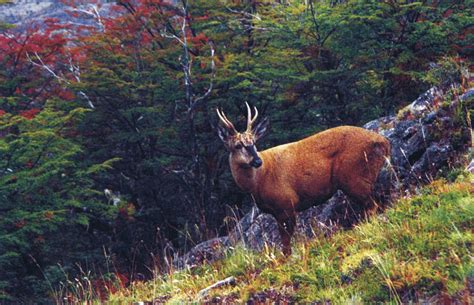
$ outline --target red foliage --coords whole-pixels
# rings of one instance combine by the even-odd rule
[[[66,45],[66,39],[62,34],[54,33],[49,30],[42,31],[32,26],[23,31],[15,31],[13,30],[0,33],[0,61],[7,73],[0,74],[0,82],[16,82],[13,90],[6,88],[0,89],[0,96],[20,96],[24,100],[20,100],[13,107],[13,112],[24,110],[26,104],[22,105],[22,102],[34,100],[37,103],[41,103],[50,97],[55,95],[58,91],[63,90],[62,85],[55,81],[53,74],[48,71],[47,68],[58,74],[69,75],[58,71],[63,68],[61,63],[67,62]]]
[[[204,33],[200,33],[193,37],[190,37],[190,41],[192,42],[194,48],[197,48],[198,50],[203,46],[207,44],[209,39],[208,38]]]
[[[0,117],[4,115],[5,113],[6,115],[6,111],[0,109]]]
[[[206,13],[205,15],[192,18],[196,21],[204,21],[209,19],[209,15]]]
[[[27,223],[27,221],[23,219],[18,221],[14,224],[15,227],[19,229],[24,227]]]
[[[22,111],[19,114],[19,115],[29,120],[33,119],[40,111],[40,110],[36,108],[33,108],[28,110]]]
[[[129,283],[129,277],[122,273],[116,272],[112,275],[112,279],[97,279],[92,282],[92,286],[101,301],[106,301],[107,297],[111,294],[116,292],[120,289],[125,288]]]
[[[451,9],[446,10],[443,14],[444,19],[445,18],[449,17],[453,14],[453,10]]]
[[[68,101],[70,101],[74,99],[75,97],[74,93],[68,90],[64,90],[66,91],[60,91],[58,95],[61,99]]]

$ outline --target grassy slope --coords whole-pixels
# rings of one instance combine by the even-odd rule
[[[373,218],[370,222],[361,224],[352,230],[337,233],[331,237],[322,237],[307,241],[294,242],[293,255],[286,260],[278,252],[270,249],[257,253],[240,248],[234,249],[226,258],[211,265],[206,265],[190,270],[177,271],[144,283],[136,283],[127,289],[123,289],[110,296],[111,303],[127,303],[139,301],[150,301],[158,297],[171,303],[212,300],[223,302],[242,302],[251,299],[262,301],[276,300],[304,302],[328,300],[335,304],[389,302],[397,303],[408,300],[447,301],[454,299],[469,303],[468,278],[474,278],[473,256],[474,234],[474,187],[469,177],[451,184],[438,180],[423,189],[421,194],[415,197],[401,200],[383,214]],[[234,276],[237,280],[236,286],[216,289],[203,299],[198,299],[197,295],[200,290],[229,276]]]

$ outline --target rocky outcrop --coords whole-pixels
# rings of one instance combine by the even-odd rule
[[[473,98],[474,89],[470,89],[460,97],[451,97],[442,90],[435,87],[429,90],[412,103],[400,111],[398,115],[382,118],[368,123],[363,127],[378,132],[388,138],[392,146],[391,157],[391,162],[403,189],[411,189],[429,181],[443,171],[454,165],[459,159],[459,154],[467,150],[471,142],[471,133],[466,120],[462,103]]]
[[[22,29],[35,24],[40,26],[44,25],[44,20],[51,18],[57,19],[61,23],[65,24],[70,23],[88,25],[96,25],[95,14],[98,14],[103,17],[113,14],[111,9],[113,2],[102,0],[79,4],[74,7],[66,4],[63,0],[44,0],[40,1],[34,0],[15,0],[0,7],[0,22],[4,22],[12,24],[18,29]],[[74,17],[69,13],[73,11],[78,15]]]
[[[375,192],[380,203],[385,204],[395,197],[416,191],[418,187],[430,181],[452,167],[456,167],[471,144],[471,135],[470,122],[466,122],[465,105],[474,101],[474,87],[460,96],[453,95],[450,90],[444,90],[433,87],[403,109],[397,115],[380,118],[365,124],[364,128],[377,132],[388,138],[391,144],[391,162],[385,166],[379,177]],[[280,247],[280,237],[275,219],[269,214],[260,213],[256,206],[242,218],[228,236],[213,239],[200,244],[183,256],[174,261],[177,266],[185,266],[196,265],[204,261],[211,261],[222,256],[231,247],[240,244],[253,249],[260,250],[266,245]],[[351,205],[348,199],[342,192],[338,192],[324,204],[309,209],[299,214],[296,227],[297,236],[313,237],[317,234],[329,234],[341,227],[350,227],[360,219],[361,212],[355,205]]]

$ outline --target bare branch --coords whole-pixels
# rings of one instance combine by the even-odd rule
[[[44,62],[37,52],[34,53],[36,60],[32,59],[29,53],[25,52],[29,62],[35,66],[41,68],[45,70],[56,79],[57,79],[60,84],[63,83],[69,85],[72,83],[64,77],[59,75],[50,67]],[[80,69],[78,65],[74,65],[70,55],[68,59],[69,63],[69,70],[74,77],[77,83],[81,83],[80,76]],[[87,95],[87,94],[82,91],[78,91],[77,93],[86,100],[90,108],[94,110],[95,106]]]
[[[96,20],[97,24],[99,25],[100,31],[105,33],[106,32],[104,22],[103,24],[103,19],[100,13],[100,9],[97,4],[88,4],[87,9],[77,8],[72,8],[72,12],[82,13],[83,14],[92,18]]]
[[[208,42],[209,45],[211,49],[211,69],[212,73],[210,78],[208,90],[206,91],[204,95],[195,99],[193,104],[192,107],[194,109],[198,103],[206,98],[210,95],[213,88],[213,82],[215,78],[216,74],[215,61],[215,51],[212,40]]]
[[[232,9],[228,7],[227,8],[228,10],[233,13],[240,14],[247,17],[254,18],[260,21],[262,20],[261,17],[256,14],[252,14],[244,11],[239,11]]]
[[[35,62],[30,56],[28,52],[26,52],[26,56],[27,56],[29,62],[33,64],[33,65],[44,69],[45,70],[55,78],[57,79],[59,83],[65,82],[69,85],[69,81],[55,73],[48,65],[44,63],[40,56],[39,56],[37,52],[34,52],[34,54],[39,63]]]
[[[200,299],[208,295],[209,291],[213,289],[219,288],[225,286],[231,285],[232,286],[236,285],[236,279],[232,276],[220,281],[219,281],[208,287],[198,292],[198,299]]]
[[[160,32],[160,34],[161,36],[166,38],[173,39],[177,40],[181,45],[184,45],[184,43],[179,37],[174,34],[168,34],[165,28],[164,30]]]
[[[184,80],[186,95],[187,108],[189,113],[193,111],[198,104],[209,96],[213,89],[216,72],[215,57],[215,51],[213,42],[209,40],[208,44],[211,50],[211,76],[208,88],[203,95],[196,97],[193,93],[192,70],[192,58],[190,55],[191,51],[189,47],[186,30],[189,26],[187,23],[187,10],[185,6],[182,7],[183,13],[182,22],[180,28],[180,37],[176,34],[170,33],[165,29],[160,32],[160,36],[175,40],[183,47],[183,52],[179,59],[184,75]]]

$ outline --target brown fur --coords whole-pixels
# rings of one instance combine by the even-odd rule
[[[373,201],[371,196],[374,184],[386,158],[390,153],[390,145],[387,139],[375,133],[358,127],[342,126],[324,131],[296,142],[286,144],[274,147],[258,153],[263,162],[261,166],[257,168],[248,165],[252,157],[243,149],[234,149],[236,143],[245,145],[252,141],[249,132],[235,134],[226,141],[226,145],[230,151],[229,158],[232,174],[236,182],[241,189],[252,194],[256,200],[257,206],[264,212],[272,214],[277,220],[282,238],[283,250],[285,254],[291,253],[290,241],[294,230],[296,212],[304,210],[312,206],[323,203],[328,200],[339,188],[356,203],[371,207]]]

